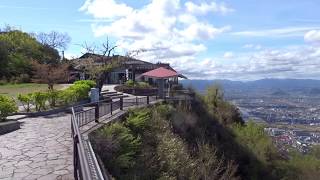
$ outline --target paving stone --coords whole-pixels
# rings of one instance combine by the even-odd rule
[[[53,169],[49,168],[39,168],[41,167],[38,168],[34,170],[33,170],[32,174],[37,175],[47,175],[53,172]]]
[[[0,136],[0,179],[19,179],[28,180],[43,179],[47,180],[54,179],[73,179],[72,153],[72,143],[70,127],[70,115],[62,113],[54,117],[46,117],[26,118],[18,121],[24,122],[19,130],[6,134]]]
[[[40,180],[56,180],[58,176],[58,175],[53,174],[50,174],[43,176],[37,179]]]
[[[33,162],[31,161],[20,161],[14,165],[17,167],[20,166],[24,166],[29,164]]]
[[[14,173],[13,175],[13,179],[20,179],[24,177],[26,177],[31,174],[29,173],[21,172],[23,173]]]
[[[12,177],[13,173],[14,173],[13,169],[9,170],[4,170],[2,171],[1,169],[0,174],[0,179],[4,178],[8,178]]]
[[[52,173],[59,175],[64,175],[69,173],[69,171],[65,170],[58,170],[60,171],[55,171]]]

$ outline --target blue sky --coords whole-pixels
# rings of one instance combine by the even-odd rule
[[[248,80],[264,78],[307,78],[320,79],[320,2],[316,0],[266,0],[262,1],[250,0],[224,0],[220,1],[200,0],[98,0],[74,0],[70,1],[60,0],[0,0],[0,21],[3,25],[8,24],[29,32],[47,32],[54,30],[68,33],[73,40],[66,51],[68,57],[81,55],[82,49],[79,45],[85,42],[98,44],[105,41],[108,36],[114,44],[119,46],[116,53],[124,54],[129,51],[142,49],[146,51],[138,54],[137,58],[153,62],[169,62],[178,70],[191,78],[206,79],[227,79]]]

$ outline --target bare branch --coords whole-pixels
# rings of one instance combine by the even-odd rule
[[[41,44],[50,46],[51,47],[57,49],[65,50],[66,49],[68,44],[69,44],[71,40],[70,36],[66,33],[61,33],[56,31],[52,31],[49,33],[45,33],[41,32],[37,34],[36,33],[36,37]]]

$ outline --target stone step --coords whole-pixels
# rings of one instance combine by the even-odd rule
[[[116,99],[130,97],[127,95],[118,95],[120,96],[115,96],[109,97],[112,99]]]
[[[113,91],[111,92],[101,92],[102,95],[106,95],[117,94],[119,92]]]
[[[107,97],[110,97],[124,95],[121,93],[117,93],[113,94],[106,94]]]

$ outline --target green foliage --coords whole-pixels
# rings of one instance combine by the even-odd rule
[[[1,121],[5,120],[7,116],[17,111],[18,109],[14,100],[8,97],[1,95],[0,96],[0,121]]]
[[[58,97],[62,100],[65,105],[69,104],[86,99],[87,97],[88,99],[90,89],[95,86],[95,82],[90,80],[85,80],[81,81],[77,81],[71,86],[64,90],[60,92]]]
[[[64,103],[65,104],[76,103],[74,102],[80,101],[84,99],[88,98],[90,89],[90,85],[89,85],[86,83],[77,83],[79,84],[74,84],[66,89],[62,91],[59,93],[60,97]]]
[[[151,87],[148,83],[144,82],[138,82],[137,85],[139,88],[148,89],[146,88],[151,88]]]
[[[141,141],[140,137],[135,137],[132,133],[129,128],[125,127],[122,123],[114,123],[109,126],[105,127],[98,132],[100,138],[102,136],[106,140],[107,140],[106,144],[112,145],[113,149],[107,146],[100,146],[100,150],[104,151],[108,149],[110,152],[101,156],[105,159],[108,159],[108,164],[106,164],[116,175],[120,175],[120,171],[125,171],[125,169],[133,167],[135,164],[135,158],[138,151],[140,144],[141,146]]]
[[[207,111],[210,113],[219,120],[221,124],[226,125],[231,125],[234,123],[243,123],[243,121],[238,110],[235,106],[224,100],[224,97],[223,92],[219,86],[215,85],[209,87],[208,86],[206,95],[202,96],[203,102],[207,108]]]
[[[103,130],[98,131],[98,135],[91,137],[94,142],[94,147],[102,158],[109,171],[114,176],[118,179],[209,179],[235,179],[236,175],[237,167],[231,163],[228,163],[218,156],[214,150],[207,144],[197,148],[188,148],[193,146],[189,142],[174,132],[170,119],[174,109],[171,105],[161,104],[154,107],[135,109],[131,110],[123,122],[114,123],[109,126],[104,127]],[[124,149],[120,148],[122,139],[130,139],[130,142],[135,142],[132,137],[139,138],[139,145],[134,148],[128,148],[132,151],[127,151],[127,144]],[[119,159],[120,157],[121,161],[115,161],[114,158]],[[195,151],[195,149],[201,149],[201,151]]]
[[[209,146],[211,145],[202,142],[197,144],[199,150],[198,153],[198,157],[196,162],[196,166],[198,174],[201,175],[201,179],[237,179],[236,172],[237,174],[237,166],[232,161],[227,163],[226,162],[225,163],[223,158],[219,158],[218,154],[218,150],[213,146]]]
[[[147,89],[152,87],[147,83],[145,82],[134,82],[133,80],[129,80],[125,82],[125,86],[126,86],[130,88],[134,88]]]
[[[27,112],[30,112],[30,108],[32,104],[33,100],[33,94],[31,93],[27,93],[29,94],[18,94],[18,95],[17,99],[21,102],[24,108]]]
[[[80,80],[73,83],[76,85],[80,85],[84,84],[90,86],[88,87],[92,88],[96,86],[96,83],[94,81],[90,80]]]
[[[72,91],[73,94],[74,92],[76,99],[76,101],[83,100],[83,99],[88,98],[89,94],[88,94],[90,90],[90,86],[86,84],[75,84],[71,86],[66,90]]]
[[[264,131],[264,130],[263,126],[258,125],[253,122],[254,121],[248,121],[245,126],[237,124],[234,125],[232,129],[236,136],[236,139],[239,143],[240,144],[244,145],[247,149],[253,153],[255,157],[256,157],[262,162],[266,164],[277,155],[276,149],[275,148],[272,142],[272,140]]]
[[[156,109],[157,110],[156,112],[160,115],[158,116],[162,117],[166,119],[170,119],[169,118],[173,111],[173,107],[169,105],[163,104],[159,104],[161,105],[158,105]]]
[[[238,121],[236,116],[227,116],[220,112],[230,113],[232,106],[226,106],[222,95],[216,89],[212,89],[207,97],[198,99],[191,103],[191,108],[186,108],[177,104],[170,105],[166,104],[155,105],[154,107],[135,109],[131,110],[122,122],[118,122],[105,127],[93,138],[94,146],[111,174],[118,179],[265,179],[269,180],[278,179],[288,180],[293,179],[319,179],[320,173],[319,147],[313,147],[310,155],[294,154],[289,155],[286,159],[280,156],[272,142],[272,139],[265,134],[263,126],[258,125],[251,121],[245,124]],[[227,126],[221,118],[229,117]],[[135,141],[135,145],[129,144]]]
[[[196,178],[196,166],[195,161],[190,155],[186,143],[180,138],[175,135],[169,131],[164,131],[161,138],[159,139],[159,143],[157,147],[156,151],[160,160],[159,167],[162,169],[166,169],[161,173],[160,178],[168,179],[166,178],[188,179],[188,178],[192,179]]]
[[[320,145],[315,145],[311,148],[310,153],[311,155],[320,160]]]
[[[290,155],[290,159],[287,161],[279,161],[275,163],[275,167],[277,170],[277,176],[282,179],[289,180],[294,179],[303,180],[307,179],[308,180],[315,180],[319,179],[320,173],[320,160],[314,156],[312,155],[303,155],[299,153],[294,153]]]
[[[43,45],[39,42],[31,35],[27,33],[17,30],[10,29],[6,31],[0,33],[0,79],[5,79],[12,80],[15,82],[28,82],[32,74],[32,70],[30,64],[31,60],[36,60],[42,63],[58,63],[60,58],[58,51],[50,47]],[[23,73],[24,77],[19,76]],[[26,75],[30,77],[25,76]]]
[[[146,108],[147,109],[142,109],[139,111],[131,111],[128,116],[125,123],[128,128],[132,130],[135,134],[142,133],[147,126],[147,122],[150,118],[150,110]]]
[[[46,92],[36,92],[32,93],[32,95],[34,102],[36,110],[37,111],[45,110],[46,108],[46,103],[49,97],[48,93]]]
[[[66,89],[60,92],[62,93],[59,93],[59,98],[62,102],[64,105],[68,105],[72,103],[76,102],[78,97],[76,92],[70,89]]]
[[[133,80],[129,80],[125,82],[125,85],[129,87],[134,87],[135,84]]]
[[[49,90],[48,93],[48,100],[51,107],[55,107],[57,103],[57,100],[58,102],[60,96],[59,96],[61,92],[62,91],[53,90]]]

